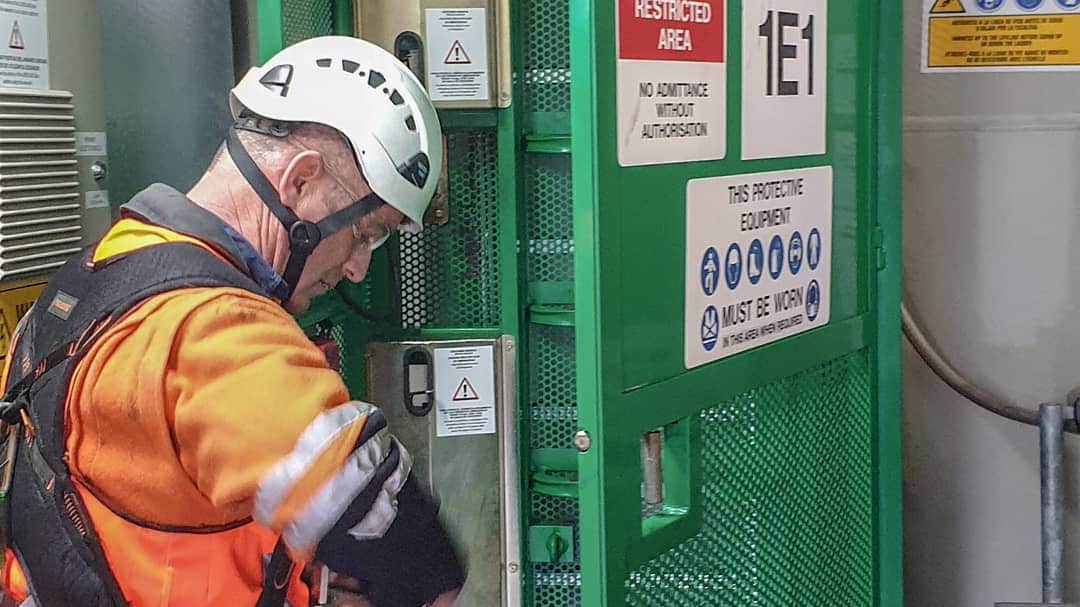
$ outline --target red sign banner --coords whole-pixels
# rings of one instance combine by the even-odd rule
[[[632,60],[682,61],[696,62],[723,62],[725,53],[725,0],[616,0],[618,8],[618,58]]]

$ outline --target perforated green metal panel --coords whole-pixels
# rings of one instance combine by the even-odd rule
[[[640,607],[870,606],[873,598],[873,519],[871,375],[866,352],[857,352],[802,374],[756,389],[701,413],[704,507],[702,532],[632,572],[627,579],[628,604]]]
[[[577,412],[576,407],[573,328],[538,325],[530,326],[527,386],[529,407],[530,449],[572,449],[572,436],[576,429]],[[533,563],[531,569],[532,605],[562,607],[580,604],[580,568],[577,561],[579,553],[580,531],[577,527],[579,513],[577,499],[552,496],[533,492],[530,496],[530,525],[568,525],[574,528],[574,563]],[[560,474],[565,478],[574,479],[577,473],[567,471]]]
[[[282,0],[282,31],[284,46],[312,37],[333,34],[333,0]]]
[[[569,23],[568,0],[525,0],[523,8],[525,21],[524,54],[524,74],[523,89],[525,93],[524,105],[527,112],[570,112],[570,86]]]
[[[524,24],[522,40],[524,67],[521,89],[528,130],[523,169],[527,248],[526,273],[530,301],[551,310],[572,310],[574,271],[573,200],[570,156],[557,146],[542,150],[532,142],[554,140],[569,131],[568,113],[570,108],[569,0],[526,0],[522,6]],[[530,449],[571,450],[577,423],[575,342],[573,326],[548,326],[532,318],[528,329],[527,394]],[[566,525],[574,529],[573,563],[530,563],[525,604],[537,607],[569,607],[581,605],[581,589],[579,508],[577,499],[542,494],[529,486],[528,525]],[[576,481],[576,471],[546,471]]]
[[[449,221],[446,225],[428,228],[417,235],[403,234],[401,238],[401,300],[403,328],[471,328],[498,327],[500,315],[500,270],[498,260],[499,225],[496,171],[497,151],[495,131],[489,129],[450,130],[447,137],[450,202]]]
[[[573,221],[570,164],[569,155],[527,154],[525,162],[527,232],[529,240],[527,263],[527,275],[534,298],[545,303],[569,303],[572,299],[573,261]]]

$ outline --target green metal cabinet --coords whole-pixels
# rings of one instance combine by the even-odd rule
[[[826,129],[824,154],[741,161],[743,65],[742,1],[724,2],[727,99],[724,159],[623,167],[617,158],[616,0],[521,0],[511,4],[512,105],[506,109],[441,111],[449,150],[450,223],[400,238],[374,261],[370,281],[326,296],[300,321],[312,332],[335,337],[342,346],[344,376],[355,395],[364,395],[363,343],[368,340],[492,338],[509,335],[519,344],[517,365],[522,552],[503,565],[521,569],[524,603],[538,607],[601,606],[897,606],[902,605],[899,338],[900,5],[894,2],[828,2]],[[825,325],[689,370],[683,360],[687,182],[697,178],[832,166],[831,313]],[[352,4],[321,0],[259,0],[259,53],[264,57],[291,40],[330,32],[350,33]],[[665,504],[648,507],[642,500],[642,434],[662,427]],[[780,11],[801,5],[797,0],[767,0]]]

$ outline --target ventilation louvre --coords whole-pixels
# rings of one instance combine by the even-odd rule
[[[63,264],[67,257],[80,250],[82,231],[79,177],[76,154],[73,95],[69,92],[10,89],[0,89],[0,280],[47,273]]]

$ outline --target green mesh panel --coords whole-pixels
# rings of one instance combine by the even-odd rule
[[[531,325],[529,331],[528,393],[530,420],[530,447],[572,449],[572,440],[576,427],[576,376],[574,362],[574,331],[572,327],[562,327]],[[570,525],[574,527],[574,563],[535,563],[531,565],[532,604],[539,606],[563,607],[580,604],[579,535],[577,525],[579,516],[577,500],[534,494],[530,496],[530,520],[532,524]]]
[[[810,372],[753,391],[701,413],[704,478],[703,530],[696,537],[674,548],[632,573],[626,581],[629,605],[644,607],[870,606],[873,599],[872,445],[871,440],[872,405],[870,372],[865,351],[826,364]]]
[[[283,43],[287,46],[308,38],[332,34],[333,15],[332,10],[332,0],[282,0],[282,15]]]
[[[417,235],[402,234],[400,247],[402,324],[406,328],[498,327],[500,316],[498,245],[498,218],[496,133],[488,128],[447,132],[449,191],[449,222],[442,226],[428,228]]]
[[[340,354],[340,372],[351,395],[355,398],[363,398],[365,394],[364,346],[374,327],[368,320],[346,307],[342,308],[337,300],[339,296],[334,291],[311,301],[311,313],[317,317],[323,317],[321,310],[334,310],[325,319],[306,328],[307,335],[313,338],[331,338],[337,343]],[[371,283],[363,282],[359,284],[342,284],[353,303],[369,313],[376,312],[372,297]]]
[[[373,328],[371,323],[357,314],[350,312],[345,312],[335,319],[331,334],[339,346],[341,357],[341,374],[353,398],[362,398],[365,394],[365,365],[364,348]],[[368,312],[375,309],[372,302],[372,290],[369,282],[346,287],[351,300]]]
[[[569,11],[569,0],[525,0],[524,7],[526,37],[524,41],[525,55],[523,86],[525,110],[531,112],[569,112],[570,104]]]
[[[531,301],[546,304],[572,304],[573,275],[573,206],[569,155],[525,154],[523,169],[527,249],[526,272]],[[572,440],[577,424],[574,328],[530,324],[528,328],[528,367],[526,394],[528,401],[528,434],[531,449],[573,449]],[[524,0],[521,11],[524,17],[524,61],[521,92],[526,113],[569,113],[570,104],[569,0]],[[574,527],[573,563],[530,563],[527,572],[527,604],[539,607],[569,607],[581,605],[579,509],[577,500],[533,493],[529,494],[529,524],[534,525],[568,525]],[[557,121],[547,120],[547,127],[558,130]]]
[[[527,264],[527,273],[530,284],[546,282],[571,282],[573,278],[573,220],[570,163],[570,155],[554,155],[532,154],[526,157],[525,170],[529,252]]]

